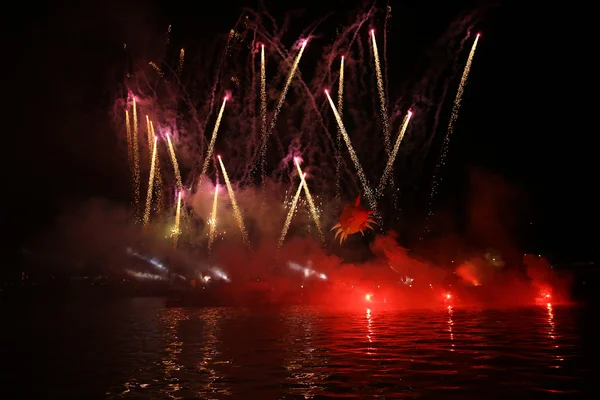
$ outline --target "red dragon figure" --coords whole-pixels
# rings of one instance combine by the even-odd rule
[[[364,230],[369,229],[373,230],[372,224],[377,224],[374,220],[369,217],[373,214],[373,211],[369,211],[360,206],[360,195],[358,195],[353,204],[347,204],[342,212],[338,223],[331,230],[337,229],[335,236],[336,240],[339,234],[340,236],[340,246],[349,235],[359,232],[364,236]]]

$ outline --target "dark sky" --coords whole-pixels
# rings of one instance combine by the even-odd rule
[[[104,1],[70,7],[41,7],[36,15],[25,11],[9,25],[7,59],[8,91],[14,107],[7,117],[14,119],[15,149],[9,157],[17,162],[6,167],[13,190],[8,202],[24,212],[24,217],[14,231],[13,246],[18,247],[51,220],[64,202],[97,195],[121,199],[122,192],[115,181],[120,160],[115,161],[116,140],[108,113],[113,100],[114,88],[111,83],[121,80],[114,50],[125,40],[132,46],[144,47],[161,34],[170,22],[175,27],[174,39],[185,45],[212,38],[215,33],[221,35],[229,30],[237,18],[241,5],[256,6],[254,1],[212,2],[195,10],[186,2],[130,2]],[[578,56],[568,37],[577,37],[577,28],[557,26],[556,21],[566,10],[546,3],[542,18],[539,10],[523,8],[522,2],[497,2],[495,8],[482,1],[478,6],[489,8],[479,27],[483,33],[452,144],[447,174],[449,182],[461,182],[474,165],[497,173],[531,194],[532,216],[540,244],[572,258],[585,258],[597,253],[595,167],[594,156],[597,151],[590,131],[576,114],[578,105],[571,97],[572,58]],[[393,35],[411,35],[403,55],[416,53],[437,38],[457,11],[474,4],[432,1],[391,2],[395,9],[414,16],[401,26],[393,26]],[[359,2],[323,0],[316,2],[285,2],[287,8],[306,8],[306,22],[326,11],[340,10]],[[281,11],[283,2],[266,2],[276,15]],[[390,54],[390,63],[399,62],[394,56]]]

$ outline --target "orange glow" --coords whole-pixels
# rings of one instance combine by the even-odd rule
[[[371,294],[367,294],[365,297],[366,301],[369,301],[370,303],[372,296]]]
[[[449,299],[447,300],[451,299],[452,295],[451,297],[451,294],[447,294],[445,295],[446,299]]]

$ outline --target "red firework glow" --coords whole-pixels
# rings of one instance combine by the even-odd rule
[[[369,211],[360,206],[360,195],[358,195],[353,205],[346,205],[340,216],[338,224],[332,227],[331,230],[337,229],[335,236],[336,239],[340,235],[340,246],[348,235],[354,234],[360,232],[364,237],[364,231],[368,229],[374,230],[371,224],[375,224],[375,221],[370,218],[374,211]]]

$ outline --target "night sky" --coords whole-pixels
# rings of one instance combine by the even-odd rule
[[[119,201],[127,201],[127,182],[123,177],[124,155],[115,155],[117,144],[115,129],[110,117],[115,84],[123,79],[118,55],[124,41],[131,46],[146,46],[164,33],[166,26],[173,24],[173,40],[185,48],[227,33],[237,18],[242,5],[255,7],[254,1],[211,2],[209,8],[193,10],[182,6],[183,2],[136,2],[136,6],[105,1],[85,6],[39,9],[35,15],[24,12],[8,24],[10,31],[4,62],[8,68],[8,91],[12,105],[8,118],[14,118],[14,131],[4,133],[16,142],[16,149],[4,152],[17,163],[5,167],[12,189],[5,191],[10,207],[8,214],[24,211],[20,222],[7,231],[11,238],[11,247],[17,250],[53,219],[63,205],[93,196],[103,196]],[[585,260],[596,256],[598,248],[596,228],[597,202],[592,131],[576,115],[577,104],[571,99],[565,74],[573,68],[570,60],[577,56],[568,39],[555,20],[565,9],[546,3],[542,18],[538,9],[523,9],[519,2],[498,2],[494,4],[481,3],[482,21],[477,27],[482,35],[452,142],[441,198],[446,200],[463,187],[470,170],[476,167],[498,174],[507,180],[529,199],[528,217],[522,220],[522,229],[528,229],[539,249],[573,261]],[[435,1],[393,2],[390,49],[398,43],[403,50],[389,53],[390,65],[403,75],[402,58],[415,57],[442,33],[453,16],[470,4],[441,6]],[[305,8],[304,23],[332,9],[344,14],[344,8],[359,2],[322,0],[317,2],[285,2],[287,8]],[[277,17],[282,10],[282,2],[265,2]]]

